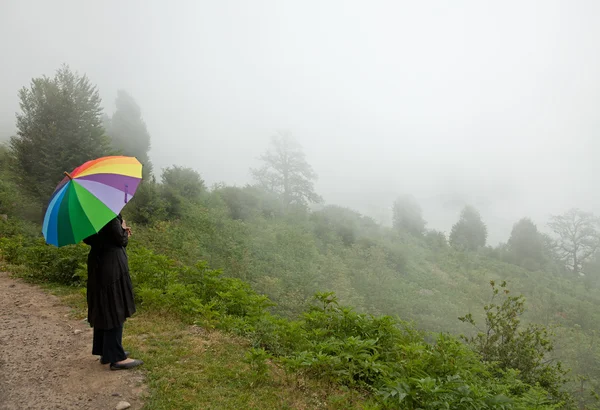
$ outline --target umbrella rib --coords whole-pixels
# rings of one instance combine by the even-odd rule
[[[82,224],[88,224],[89,228],[89,233],[84,229],[80,229],[84,234],[89,235],[96,233],[107,223],[117,215],[117,213],[111,209],[105,201],[100,199],[84,186],[83,186],[75,181],[74,185],[78,201],[79,208],[81,207],[84,218],[82,218]],[[79,239],[85,239],[84,235]]]
[[[71,211],[73,210],[72,206],[76,206],[79,210],[78,214],[83,216],[85,219],[83,222],[82,220],[74,222],[80,224],[87,223],[94,231],[96,228],[84,210],[82,204],[81,205],[82,200],[77,189],[76,188],[75,184],[80,187],[83,188],[73,180],[74,185],[73,188],[73,192],[77,200],[73,202],[69,201],[69,210]],[[75,212],[69,212],[70,216],[71,224],[73,227],[73,217],[75,216]],[[86,238],[74,238],[76,242]],[[92,232],[86,236],[88,236],[94,233]]]

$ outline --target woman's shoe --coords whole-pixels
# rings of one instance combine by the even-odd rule
[[[102,355],[100,358],[100,364],[105,365],[105,364],[109,364],[109,362],[108,361],[104,361]],[[129,352],[126,351],[124,352],[127,359],[129,356]]]
[[[110,370],[124,370],[133,368],[139,366],[143,364],[142,360],[135,359],[131,362],[130,362],[122,364],[115,363],[110,365]]]

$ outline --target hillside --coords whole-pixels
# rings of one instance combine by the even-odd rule
[[[489,280],[506,280],[513,294],[523,293],[528,298],[524,321],[556,327],[556,350],[551,354],[573,370],[571,377],[586,375],[583,394],[590,407],[593,402],[586,397],[597,387],[598,376],[593,358],[599,353],[593,339],[597,320],[598,288],[589,280],[570,279],[562,274],[527,270],[502,261],[497,250],[486,249],[476,252],[462,252],[452,249],[438,234],[417,238],[378,226],[368,219],[345,209],[330,207],[318,212],[273,215],[264,204],[250,206],[227,202],[226,193],[242,193],[253,190],[228,187],[204,192],[198,202],[185,203],[181,217],[134,225],[135,235],[129,252],[138,301],[148,314],[175,315],[184,322],[211,328],[215,327],[248,338],[258,364],[269,357],[280,358],[292,369],[301,370],[296,360],[307,360],[308,349],[298,357],[295,352],[307,349],[290,340],[297,326],[305,327],[312,311],[314,293],[333,291],[341,303],[354,306],[358,312],[398,316],[404,333],[396,336],[402,345],[429,341],[434,346],[446,343],[436,332],[472,333],[471,328],[457,318],[469,312],[481,323],[483,307],[491,299]],[[86,246],[67,247],[56,250],[41,243],[37,227],[12,220],[0,233],[0,248],[5,259],[12,264],[25,266],[25,277],[38,281],[72,284],[82,283],[85,275],[80,267],[85,259]],[[302,374],[321,380],[347,382],[309,366]],[[353,386],[360,391],[378,379],[369,378]],[[381,335],[396,331],[384,324]],[[383,326],[384,316],[368,326]],[[414,366],[430,366],[415,357]],[[412,327],[427,332],[422,336],[413,333]],[[341,312],[349,321],[362,320]],[[129,215],[135,218],[136,207],[132,204]],[[234,212],[241,212],[245,217],[233,219]],[[196,302],[196,285],[202,288]],[[326,316],[313,324],[320,327]],[[470,358],[462,366],[473,366]]]
[[[591,267],[588,276],[578,278],[550,263],[543,269],[529,270],[505,261],[509,257],[500,249],[484,248],[476,252],[463,252],[453,249],[437,232],[419,238],[376,225],[373,221],[347,209],[329,206],[318,212],[264,217],[269,208],[254,198],[243,197],[253,190],[227,187],[206,194],[199,204],[177,220],[159,222],[139,229],[138,236],[152,249],[172,256],[185,263],[206,260],[215,268],[223,269],[225,275],[248,281],[257,292],[265,294],[277,305],[271,310],[287,317],[296,317],[303,309],[314,292],[334,291],[342,303],[354,306],[358,311],[395,316],[414,322],[416,327],[427,332],[472,333],[472,328],[457,319],[470,312],[482,323],[484,307],[490,300],[489,282],[506,280],[513,294],[523,294],[526,299],[525,322],[538,323],[554,329],[557,343],[555,357],[564,361],[566,366],[572,368],[572,377],[586,376],[586,391],[596,391],[600,375],[596,361],[588,358],[598,357],[600,351],[594,339],[599,318],[600,292],[597,275]]]
[[[386,227],[350,209],[325,203],[315,188],[316,175],[299,144],[285,131],[274,136],[259,168],[249,170],[255,184],[242,187],[221,184],[207,188],[198,170],[174,165],[157,173],[149,158],[151,139],[137,102],[124,91],[118,93],[113,116],[102,116],[99,92],[89,80],[62,66],[53,77],[40,78],[19,93],[23,111],[18,117],[19,136],[9,148],[0,144],[0,213],[9,217],[0,219],[0,260],[5,269],[29,281],[68,288],[81,299],[86,280],[86,246],[80,243],[59,248],[49,246],[40,234],[44,208],[64,170],[71,170],[90,159],[117,154],[136,156],[143,165],[143,181],[122,213],[134,232],[127,249],[139,312],[131,326],[133,334],[145,338],[137,345],[150,381],[148,408],[179,408],[196,405],[235,407],[247,400],[272,406],[304,408],[315,396],[324,408],[431,409],[599,409],[595,392],[600,390],[600,348],[596,341],[600,300],[599,219],[575,208],[549,218],[554,236],[544,235],[528,217],[515,222],[505,244],[489,247],[487,225],[477,210],[466,204],[448,234],[428,229],[419,204],[408,194],[398,197],[392,207],[392,227]],[[192,328],[217,339],[220,360],[204,354],[202,343],[188,333]],[[78,202],[75,194],[65,211]],[[210,368],[210,377],[198,370]]]

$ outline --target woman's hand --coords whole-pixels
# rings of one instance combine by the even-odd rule
[[[132,234],[132,232],[131,228],[126,225],[126,222],[123,218],[122,223],[122,225],[121,225],[123,229],[127,231],[129,238]]]

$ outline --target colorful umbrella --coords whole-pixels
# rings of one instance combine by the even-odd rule
[[[58,247],[71,244],[75,244],[89,236],[96,233],[111,220],[117,216],[135,193],[142,178],[142,165],[136,158],[123,156],[109,156],[87,162],[69,173],[65,172],[66,176],[56,188],[50,200],[45,216],[42,231],[47,243],[54,245]]]

